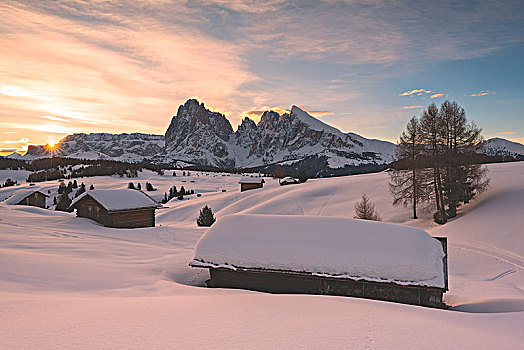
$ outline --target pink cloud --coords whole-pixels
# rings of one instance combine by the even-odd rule
[[[430,96],[431,99],[441,97],[445,95],[442,93],[436,93],[438,94],[434,94]]]

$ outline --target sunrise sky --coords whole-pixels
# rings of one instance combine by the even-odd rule
[[[357,1],[347,0],[301,1],[211,0],[189,1],[137,0],[116,5],[109,1],[2,1],[0,8],[0,155],[23,149],[29,144],[44,144],[75,132],[138,132],[163,134],[178,107],[190,97],[196,97],[212,109],[225,113],[235,128],[245,115],[257,120],[259,112],[274,107],[289,108],[294,104],[301,106],[330,125],[368,137],[395,141],[409,118],[432,102],[440,103],[446,98],[455,100],[465,108],[469,118],[483,128],[485,137],[501,137],[524,143],[524,1]]]

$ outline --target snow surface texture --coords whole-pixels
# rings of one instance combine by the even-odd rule
[[[158,203],[142,191],[129,189],[123,189],[111,190],[105,189],[107,190],[88,190],[75,199],[70,205],[73,206],[84,197],[89,196],[91,197],[103,206],[107,211],[115,211],[133,209],[154,208],[158,206]]]
[[[460,209],[459,216],[443,226],[433,225],[430,212],[422,213],[419,220],[410,219],[411,208],[393,207],[388,189],[388,174],[382,173],[324,179],[310,179],[305,183],[292,186],[279,186],[277,180],[266,178],[264,188],[239,193],[239,175],[191,173],[191,177],[173,175],[168,171],[164,176],[148,171],[140,172],[138,178],[100,177],[76,179],[98,189],[125,189],[128,182],[151,182],[159,191],[149,192],[158,201],[171,186],[193,189],[202,196],[185,196],[183,200],[172,200],[156,213],[157,227],[128,230],[106,228],[88,219],[75,217],[74,213],[57,212],[33,207],[0,205],[0,349],[70,349],[117,348],[136,349],[197,348],[324,349],[520,349],[524,341],[524,215],[524,162],[488,165],[491,187],[480,199]],[[448,237],[450,291],[443,296],[452,310],[441,310],[356,298],[307,295],[275,295],[239,290],[200,288],[209,277],[206,269],[190,268],[188,264],[194,256],[195,245],[206,229],[198,227],[195,222],[201,208],[209,204],[218,220],[229,214],[314,215],[352,218],[354,214],[353,204],[361,199],[362,191],[368,195],[385,221],[420,227],[432,235]],[[31,186],[55,197],[59,182],[50,181]],[[1,198],[30,185],[24,185],[0,189]]]
[[[418,285],[445,288],[442,258],[445,258],[441,243],[422,230],[407,226],[353,219],[311,216],[235,214],[223,217],[208,230],[197,243],[194,264],[201,267],[210,266],[231,268],[255,268],[301,272],[333,277],[372,281],[389,282],[406,285]]]

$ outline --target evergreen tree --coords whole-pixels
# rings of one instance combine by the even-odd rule
[[[73,210],[69,209],[68,209],[71,203],[72,202],[67,193],[63,193],[59,198],[58,202],[56,205],[55,211],[56,210],[63,211],[67,211],[69,212]]]
[[[139,182],[137,185],[137,190],[141,190],[141,185]]]
[[[173,175],[171,176],[176,176],[176,171],[173,171]]]
[[[127,188],[130,189],[136,189],[133,183],[134,182],[129,182]]]
[[[216,219],[213,214],[212,209],[206,205],[206,206],[201,209],[200,212],[199,216],[197,219],[197,225],[203,227],[210,227],[216,220]]]
[[[361,201],[356,202],[354,206],[356,215],[353,218],[360,219],[378,221],[382,220],[378,213],[377,213],[375,209],[375,205],[371,202],[365,193],[363,193]]]
[[[72,188],[74,189],[78,188],[77,180],[76,179],[73,181]]]
[[[89,190],[94,190],[95,189],[93,184],[91,184],[89,188]]]

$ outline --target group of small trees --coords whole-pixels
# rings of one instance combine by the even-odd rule
[[[474,123],[467,121],[465,110],[455,102],[445,101],[439,108],[434,103],[427,107],[419,118],[413,116],[399,138],[397,150],[397,160],[393,165],[390,172],[390,190],[394,197],[393,204],[413,207],[413,217],[417,219],[417,206],[423,203],[431,203],[435,205],[434,221],[440,224],[446,223],[448,219],[456,216],[458,207],[463,203],[467,203],[489,186],[485,168],[476,162],[476,153],[482,140],[481,131]]]
[[[17,183],[17,181],[14,181],[10,178],[7,178],[2,187],[2,184],[0,184],[0,188],[5,187],[15,186]]]
[[[169,193],[164,193],[164,198],[162,201],[163,205],[164,204],[170,201],[171,199],[176,197],[179,201],[184,199],[184,195],[187,195],[194,194],[194,190],[186,190],[183,185],[178,192],[176,186],[174,186],[169,189]]]

